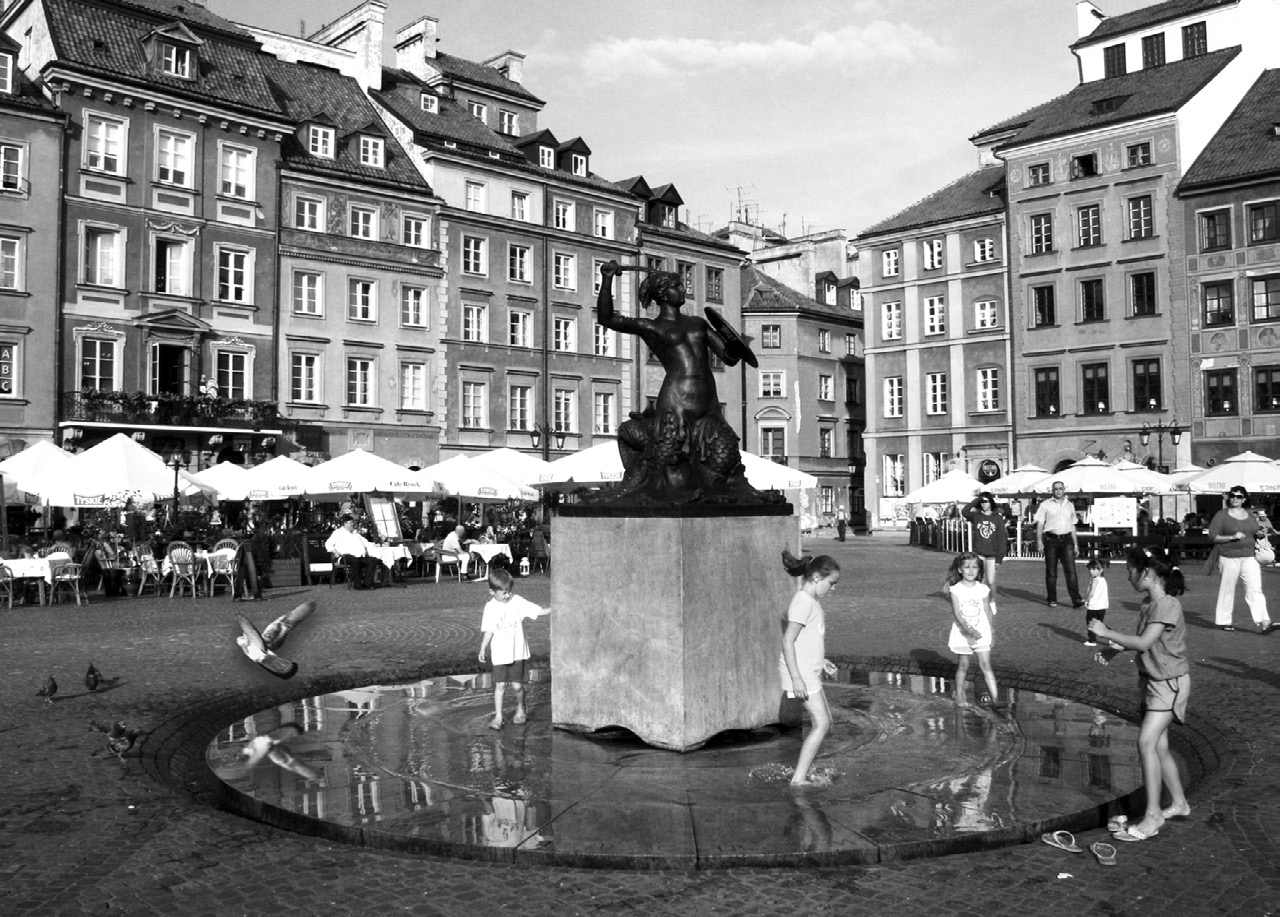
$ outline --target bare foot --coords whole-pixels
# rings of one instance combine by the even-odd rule
[[[518,710],[513,717],[513,723],[517,725],[523,724],[527,722],[527,716],[525,710]]]
[[[488,726],[490,729],[497,730],[501,730],[503,726],[503,720],[500,718],[495,716],[489,721]]]

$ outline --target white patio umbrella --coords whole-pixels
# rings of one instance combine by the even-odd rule
[[[1150,469],[1144,465],[1125,460],[1116,463],[1111,467],[1137,482],[1142,488],[1141,492],[1145,494],[1162,495],[1175,493],[1169,476]]]
[[[1186,492],[1184,485],[1186,481],[1204,472],[1206,468],[1191,463],[1187,463],[1172,470],[1169,475],[1170,481],[1170,485],[1175,491]]]
[[[1008,474],[989,483],[985,489],[994,496],[1014,496],[1033,493],[1032,487],[1050,473],[1037,465],[1028,463],[1015,468]]]
[[[478,501],[500,501],[510,499],[536,501],[539,495],[532,487],[518,482],[473,459],[460,455],[420,470],[416,475],[424,487],[445,492],[454,497]]]
[[[540,476],[536,486],[546,490],[565,490],[577,487],[619,482],[623,477],[623,468],[616,441],[610,440],[571,454],[550,463],[548,472]]]
[[[543,474],[548,472],[551,463],[525,452],[503,447],[495,450],[469,457],[471,461],[482,465],[520,484],[531,485],[537,482]]]
[[[1242,486],[1251,493],[1280,493],[1280,466],[1271,459],[1251,451],[1247,451],[1224,460],[1218,465],[1186,481],[1183,486],[1194,494],[1222,494],[1234,486]]]
[[[302,479],[303,495],[310,499],[341,499],[353,493],[374,493],[420,499],[433,492],[429,486],[425,487],[419,475],[405,467],[361,449],[356,449],[309,469]]]
[[[38,503],[38,494],[23,484],[39,475],[62,466],[72,459],[74,455],[46,440],[42,440],[0,462],[0,473],[4,480],[4,499],[9,503],[22,502]]]
[[[296,498],[303,496],[303,481],[312,468],[286,456],[277,456],[269,460],[246,470],[244,479],[245,495],[244,499],[257,501]]]
[[[818,483],[817,478],[800,470],[780,464],[746,451],[741,451],[741,457],[748,482],[756,489],[762,491],[769,490],[806,489],[816,487]]]
[[[191,479],[199,483],[216,489],[219,500],[245,500],[248,488],[245,478],[249,472],[243,466],[230,461],[225,461],[190,475]]]
[[[924,503],[939,503],[968,502],[984,487],[981,483],[962,469],[955,468],[929,483],[905,495],[904,502],[913,504]]]
[[[122,505],[131,499],[138,505],[145,505],[173,496],[175,481],[174,470],[157,454],[121,432],[73,457],[61,466],[47,470],[30,481],[45,505],[69,507],[101,507]],[[180,496],[192,498],[198,495],[216,496],[214,489],[197,483],[184,471],[178,470],[178,489]]]
[[[1086,457],[1065,470],[1050,474],[1032,486],[1031,491],[1037,494],[1051,494],[1053,482],[1061,482],[1065,485],[1067,494],[1086,495],[1109,495],[1138,494],[1143,492],[1138,481],[1128,477],[1104,462],[1092,457]]]

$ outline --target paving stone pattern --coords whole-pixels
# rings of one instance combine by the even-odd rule
[[[871,867],[652,871],[524,868],[362,849],[276,829],[220,811],[201,756],[202,742],[240,715],[302,696],[381,680],[474,670],[485,585],[441,582],[360,593],[332,587],[275,589],[264,603],[238,605],[219,599],[93,599],[91,605],[0,610],[0,913],[65,915],[408,914],[435,915],[758,915],[895,914],[948,917],[1015,915],[1280,915],[1280,673],[1280,637],[1212,629],[1212,608],[1217,582],[1192,569],[1185,598],[1193,667],[1192,726],[1183,736],[1194,756],[1217,768],[1192,793],[1193,817],[1140,844],[1119,845],[1116,869],[1039,843]],[[937,666],[945,660],[949,613],[937,590],[950,557],[883,538],[806,542],[806,548],[836,555],[845,572],[837,590],[826,599],[828,655],[861,664]],[[1084,612],[1045,606],[1041,564],[1009,561],[1003,568],[993,661],[1009,682],[1036,683],[1120,711],[1134,710],[1134,668],[1124,657],[1103,668],[1080,643]],[[318,612],[288,639],[287,654],[302,664],[293,681],[279,681],[247,661],[234,645],[236,609],[262,623],[308,597],[319,603]],[[94,719],[143,727],[147,732],[123,761],[105,752],[104,736],[87,728]],[[1121,568],[1111,568],[1112,623],[1131,629],[1137,609]],[[547,576],[518,580],[518,591],[545,605],[550,594]],[[548,624],[543,619],[526,627],[535,655],[548,653]],[[1280,621],[1280,571],[1267,570],[1263,581],[1274,615]],[[82,675],[92,660],[108,681],[95,695],[85,691]],[[33,696],[51,672],[61,687],[53,705]],[[1077,834],[1082,846],[1108,836],[1094,828]],[[1237,599],[1237,623],[1248,622],[1243,600]]]

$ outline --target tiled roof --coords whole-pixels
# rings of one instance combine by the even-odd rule
[[[619,188],[635,196],[646,200],[652,197],[652,191],[648,184],[642,175],[638,175],[613,183]]]
[[[376,168],[361,164],[358,157],[358,144],[354,142],[338,143],[334,160],[311,156],[292,134],[285,144],[283,154],[290,167],[326,175],[411,185],[418,189],[428,188],[426,182],[388,131],[356,81],[333,70],[315,65],[269,59],[266,63],[266,73],[279,105],[290,120],[300,123],[321,118],[334,126],[339,136],[361,133],[384,137],[385,168]]]
[[[513,141],[515,146],[522,148],[536,142],[552,146],[559,146],[559,142],[550,130],[544,128],[531,133],[522,135]]]
[[[996,145],[998,150],[1036,141],[1134,120],[1180,109],[1241,52],[1237,46],[1161,67],[1136,71],[1122,76],[1082,83],[1070,92],[1030,111],[980,131],[975,138],[1022,126],[1013,137]],[[1108,111],[1097,112],[1094,104],[1103,100],[1123,98],[1121,102]]]
[[[1002,212],[1005,207],[1005,169],[1002,164],[982,168],[964,176],[902,211],[870,227],[859,234],[857,239],[962,219]]]
[[[438,51],[433,64],[446,75],[458,80],[489,87],[515,97],[523,99],[540,106],[546,103],[526,90],[522,85],[507,78],[492,67]]]
[[[819,313],[852,320],[857,316],[850,309],[822,302],[795,290],[768,275],[752,265],[746,265],[741,268],[742,313],[761,312],[800,312]]]
[[[1271,69],[1263,72],[1222,126],[1187,170],[1179,186],[1180,193],[1196,187],[1265,176],[1280,177],[1280,136],[1276,135],[1276,124],[1280,122],[1280,69]]]
[[[1236,3],[1239,0],[1168,0],[1166,2],[1104,19],[1092,33],[1076,41],[1071,47],[1077,48],[1134,31],[1147,28],[1163,22],[1198,13],[1212,8]]]
[[[12,92],[8,94],[0,94],[0,107],[39,110],[65,119],[66,115],[51,101],[46,97],[24,72],[14,67],[12,73],[13,77]]]
[[[678,240],[695,242],[701,245],[715,248],[731,256],[741,258],[745,255],[741,250],[734,247],[722,240],[694,228],[685,223],[677,221],[677,225],[673,227],[667,227],[645,222],[637,223],[637,228],[641,234],[656,237],[666,236]]]
[[[270,58],[262,53],[246,33],[232,31],[230,24],[194,3],[175,0],[136,0],[108,4],[84,0],[43,0],[59,61],[69,68],[141,86],[159,87],[176,95],[211,103],[247,108],[271,115],[281,114],[264,76],[262,61]],[[160,73],[146,61],[141,40],[157,26],[156,14],[170,21],[181,19],[205,42],[199,49],[199,74],[195,82]]]

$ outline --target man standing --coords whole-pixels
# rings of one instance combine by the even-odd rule
[[[1066,487],[1056,480],[1052,485],[1052,498],[1043,502],[1036,511],[1036,546],[1044,555],[1047,598],[1049,607],[1057,607],[1057,564],[1061,561],[1068,591],[1074,607],[1082,607],[1084,603],[1079,590],[1074,564],[1078,546],[1075,524],[1076,514],[1074,506],[1066,496]]]
[[[360,589],[371,588],[379,561],[370,555],[368,542],[355,529],[355,519],[349,515],[344,515],[341,520],[341,525],[331,534],[324,547],[334,556],[339,558],[347,567],[353,588]]]
[[[847,521],[844,509],[841,507],[838,511],[836,526],[838,540],[842,542],[846,540]]]

